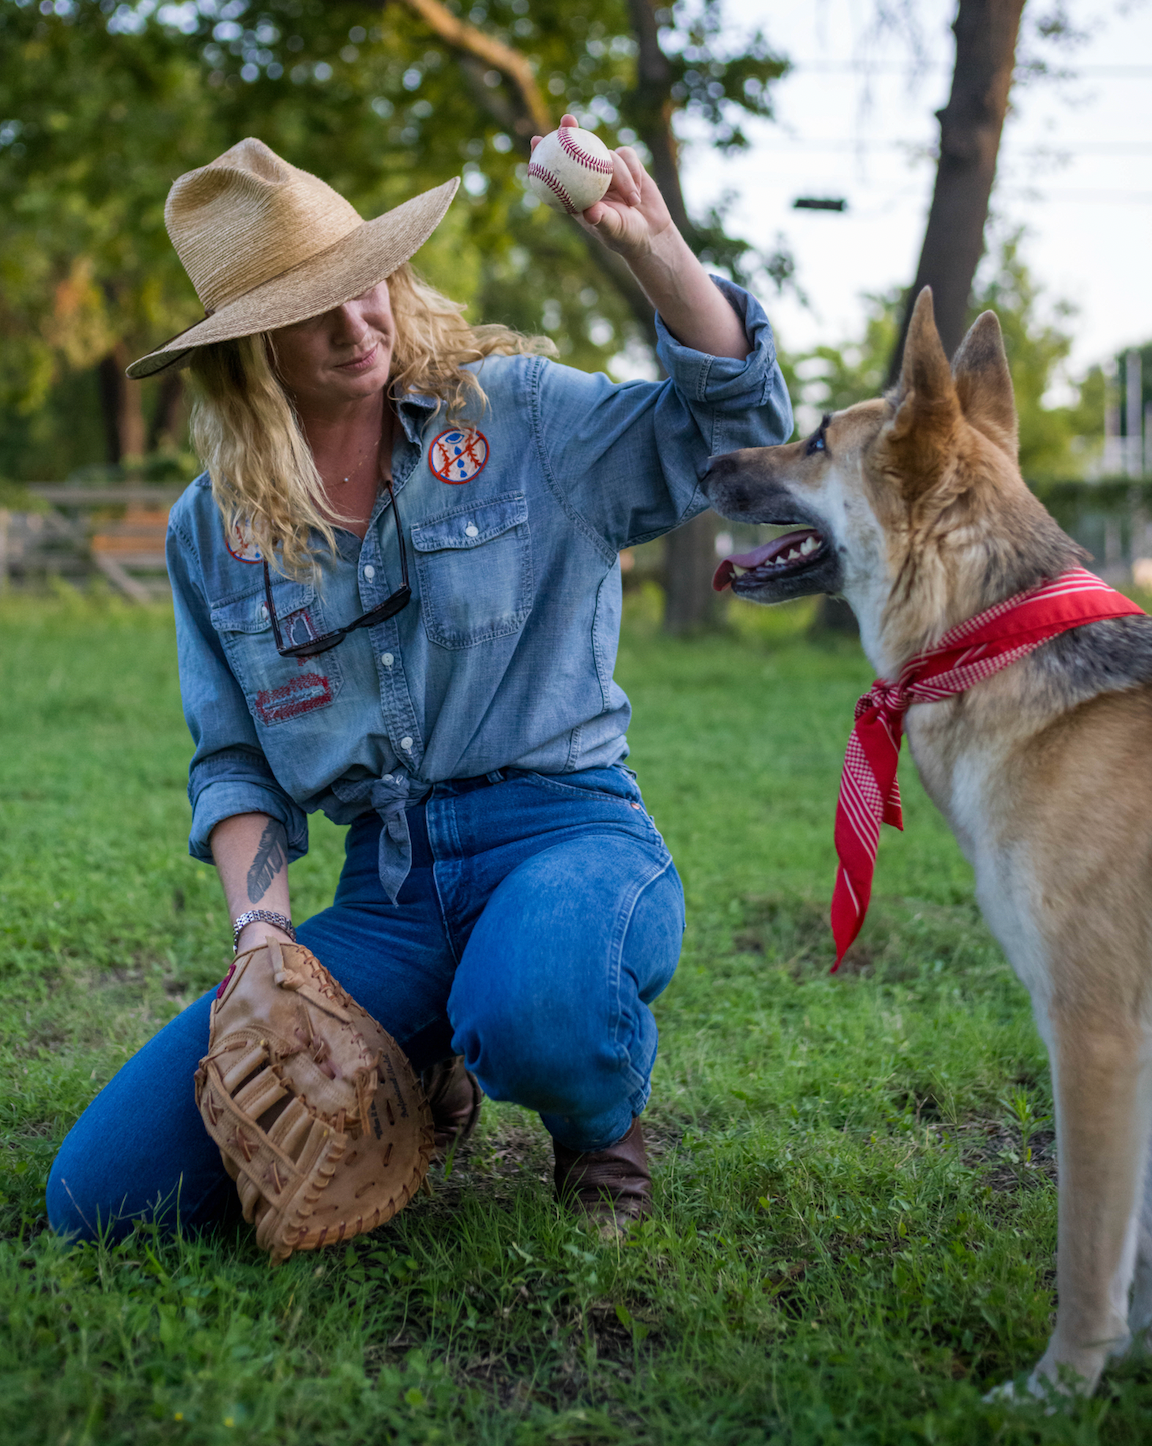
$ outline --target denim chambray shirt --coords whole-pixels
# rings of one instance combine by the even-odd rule
[[[698,483],[709,455],[787,440],[793,417],[766,316],[754,298],[731,284],[716,281],[742,318],[753,350],[744,361],[707,356],[679,344],[656,319],[666,381],[617,383],[533,356],[491,357],[476,365],[488,399],[469,452],[457,457],[442,406],[414,395],[401,402],[391,465],[409,559],[413,601],[396,616],[311,659],[294,660],[277,654],[264,600],[263,567],[230,550],[206,475],[192,483],[171,513],[168,542],[183,704],[196,749],[190,766],[191,854],[210,863],[209,835],[218,822],[238,813],[264,812],[285,824],[291,859],[307,851],[306,814],[319,809],[340,825],[373,808],[382,815],[381,879],[393,899],[406,875],[410,856],[404,808],[436,782],[510,767],[555,774],[613,765],[627,755],[628,699],[613,679],[621,611],[620,549],[661,535],[706,508]],[[363,541],[337,530],[338,556],[321,554],[317,586],[273,576],[274,602],[287,644],[331,630],[375,607],[400,585],[400,562],[389,502],[379,498]]]

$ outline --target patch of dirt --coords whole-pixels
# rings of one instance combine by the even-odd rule
[[[434,1161],[428,1177],[432,1195],[423,1192],[406,1208],[419,1214],[448,1215],[458,1210],[467,1191],[481,1189],[486,1201],[495,1208],[510,1209],[516,1196],[528,1188],[551,1197],[553,1188],[553,1155],[550,1137],[537,1117],[521,1111],[519,1119],[502,1116],[496,1124],[480,1131],[456,1151],[451,1161]],[[656,1162],[677,1148],[684,1136],[684,1128],[644,1118],[644,1133],[650,1161]]]
[[[481,1131],[454,1152],[451,1160],[434,1162],[428,1177],[432,1195],[423,1193],[409,1204],[408,1210],[419,1214],[448,1215],[458,1210],[467,1191],[482,1188],[485,1200],[494,1208],[510,1209],[516,1195],[527,1189],[551,1188],[551,1143],[541,1124],[526,1115],[523,1124],[502,1119],[495,1128]]]
[[[928,1122],[925,1127],[938,1136],[955,1139],[964,1163],[968,1168],[983,1169],[984,1181],[996,1194],[1012,1193],[1024,1186],[1041,1184],[1055,1186],[1058,1178],[1054,1130],[1049,1128],[1038,1130],[1030,1136],[1027,1148],[1023,1147],[1019,1131],[1010,1129],[1003,1121],[973,1120],[956,1125]]]

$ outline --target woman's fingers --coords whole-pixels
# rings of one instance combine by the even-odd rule
[[[638,196],[642,186],[643,178],[645,174],[643,164],[637,152],[630,146],[619,147],[615,155],[622,158],[633,180]]]
[[[613,173],[609,194],[614,191],[617,197],[628,205],[638,205],[640,201],[640,191],[639,180],[632,170],[623,149],[612,152]]]

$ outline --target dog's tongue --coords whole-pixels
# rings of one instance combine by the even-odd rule
[[[714,574],[711,587],[719,593],[731,584],[736,575],[735,569],[750,570],[763,565],[800,543],[807,537],[816,535],[810,528],[788,533],[774,539],[749,553],[733,555],[721,561]]]

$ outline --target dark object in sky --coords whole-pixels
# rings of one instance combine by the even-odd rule
[[[847,209],[847,201],[843,198],[798,197],[793,203],[793,209],[804,209],[843,212]]]

